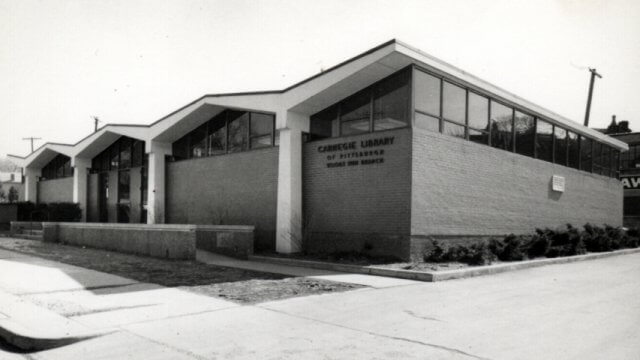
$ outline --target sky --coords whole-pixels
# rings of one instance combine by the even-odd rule
[[[632,130],[640,131],[640,1],[634,0],[475,0],[418,1],[404,0],[274,0],[264,1],[64,0],[0,0],[0,157],[7,153],[25,155],[31,151],[26,137],[40,137],[36,147],[45,142],[75,143],[93,131],[93,115],[105,123],[148,124],[203,95],[215,93],[282,89],[391,39],[395,38],[535,103],[580,123],[584,120],[590,73],[588,67],[596,68],[604,77],[595,81],[590,127],[606,127],[615,113],[618,120],[629,120]]]

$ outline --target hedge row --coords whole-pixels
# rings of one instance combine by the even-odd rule
[[[432,248],[426,251],[423,256],[425,262],[449,262],[454,261],[466,263],[472,265],[485,265],[497,260],[506,261],[517,261],[542,257],[552,258],[562,256],[570,256],[582,254],[589,252],[602,252],[616,250],[624,248],[636,248],[640,246],[640,229],[625,229],[606,225],[602,227],[586,224],[582,230],[568,224],[565,228],[555,229],[536,229],[536,233],[532,235],[517,235],[511,234],[502,239],[493,239],[469,245],[459,245],[446,248],[438,241],[432,241]]]
[[[73,222],[80,221],[82,212],[78,204],[69,202],[49,203],[43,203],[35,204],[31,202],[18,202],[17,217],[19,221],[46,221],[69,222]]]

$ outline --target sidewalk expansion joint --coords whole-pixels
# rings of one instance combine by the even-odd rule
[[[482,357],[457,349],[441,345],[406,338],[383,334],[342,325],[303,316],[291,314],[283,311],[261,306],[255,306],[262,309],[271,311],[293,317],[307,320],[320,323],[327,325],[339,327],[344,329],[368,334],[374,336],[395,340],[408,342],[453,353],[469,357],[480,360],[491,360],[490,358]]]

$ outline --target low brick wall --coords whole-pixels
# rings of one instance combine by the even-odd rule
[[[254,226],[232,225],[195,225],[196,229],[196,248],[243,259],[247,259],[254,252],[254,238],[255,230]]]
[[[254,237],[254,226],[190,225],[158,224],[151,225],[143,224],[45,222],[36,224],[42,224],[43,232],[43,242],[59,242],[145,256],[172,259],[192,260],[196,258],[196,247],[213,252],[245,259],[253,253]]]
[[[163,225],[131,224],[82,223],[43,222],[43,242],[59,242],[145,256],[172,259],[191,260],[195,259],[196,249],[196,225]]]
[[[17,234],[24,230],[42,230],[42,222],[36,221],[30,222],[32,221],[11,221],[10,224],[10,233],[13,235]]]

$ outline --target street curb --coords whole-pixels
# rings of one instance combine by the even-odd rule
[[[11,329],[11,325],[4,321],[0,322],[0,337],[7,343],[21,350],[30,352],[46,350],[72,344],[81,341],[86,340],[104,335],[107,333],[102,333],[80,336],[72,336],[56,338],[40,337],[34,337],[22,334],[18,331]]]
[[[418,271],[386,268],[377,266],[365,266],[330,263],[326,262],[253,255],[249,256],[249,260],[275,264],[310,268],[350,273],[356,273],[430,282],[442,281],[494,274],[556,264],[561,264],[605,258],[614,256],[631,254],[640,252],[640,248],[635,248],[599,253],[594,253],[583,255],[522,261],[492,265],[473,267],[461,269],[440,271]]]

